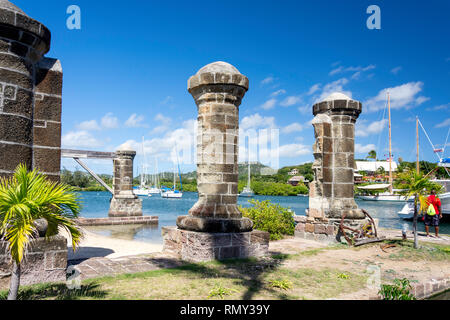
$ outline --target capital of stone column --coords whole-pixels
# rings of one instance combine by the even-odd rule
[[[243,75],[233,66],[224,62],[215,62],[202,68],[188,80],[188,90],[192,95],[198,107],[197,165],[197,176],[199,200],[189,211],[189,215],[178,217],[177,226],[181,229],[193,231],[225,233],[251,231],[254,223],[249,219],[243,217],[237,205],[238,189],[238,162],[239,140],[239,106],[249,86],[248,78]]]
[[[31,61],[36,62],[42,58],[42,56],[48,52],[50,48],[51,34],[48,28],[38,21],[31,18],[19,8],[17,6],[6,0],[0,0],[0,15],[1,19],[0,33],[0,37],[12,40],[21,44],[12,46],[11,51],[15,54],[29,58]]]
[[[332,94],[323,101],[318,103],[314,104],[313,109],[313,115],[315,116],[319,114],[327,114],[331,116],[339,116],[337,115],[349,116],[353,122],[357,119],[362,111],[362,103],[358,101],[354,100],[350,98],[344,94],[336,92]]]

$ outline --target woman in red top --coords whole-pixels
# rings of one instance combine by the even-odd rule
[[[436,213],[435,215],[428,215],[426,212],[424,218],[425,226],[427,237],[429,237],[429,227],[434,225],[435,229],[435,233],[436,237],[439,237],[438,232],[439,234],[439,219],[442,219],[441,203],[440,199],[436,197],[436,195],[435,190],[431,190],[431,194],[427,199],[428,203],[433,205]]]

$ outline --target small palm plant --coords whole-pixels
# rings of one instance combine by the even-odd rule
[[[82,233],[76,224],[74,219],[79,215],[80,207],[76,195],[69,186],[47,180],[45,176],[36,170],[28,171],[25,165],[19,165],[11,178],[0,178],[0,234],[3,240],[7,242],[12,259],[12,272],[8,300],[16,300],[20,283],[21,265],[30,241],[37,235],[36,220],[45,219],[49,225],[45,235],[46,239],[57,234],[60,227],[64,228],[71,237],[73,249],[77,247],[82,237]]]
[[[422,212],[426,212],[428,206],[428,202],[427,197],[434,188],[438,194],[442,187],[438,184],[432,182],[425,176],[421,173],[418,173],[414,170],[409,170],[399,175],[398,179],[406,189],[402,193],[405,197],[405,199],[412,197],[414,198],[414,215],[413,222],[414,244],[414,248],[417,249],[418,247],[417,229],[418,215],[419,211]]]

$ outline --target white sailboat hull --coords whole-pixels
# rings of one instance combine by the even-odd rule
[[[244,188],[242,192],[238,195],[241,197],[252,197],[254,196],[254,192],[249,188],[247,187],[245,188]]]
[[[182,198],[183,194],[182,192],[166,191],[167,192],[162,192],[161,195],[162,198]]]
[[[151,194],[160,194],[161,192],[161,190],[157,188],[152,188],[148,190],[148,193]]]
[[[370,201],[382,201],[401,202],[405,202],[410,200],[410,197],[407,201],[405,198],[405,196],[399,195],[368,195],[362,196],[364,195],[359,195],[354,197],[361,200]]]
[[[149,194],[148,190],[146,189],[134,189],[133,192],[136,196],[148,196]]]

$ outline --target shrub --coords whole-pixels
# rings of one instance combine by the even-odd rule
[[[244,216],[253,220],[255,229],[265,231],[270,233],[270,240],[279,240],[285,235],[294,235],[295,226],[293,214],[288,208],[285,208],[277,204],[273,204],[268,200],[264,201],[250,200],[249,202],[254,206],[247,208],[242,207],[240,208]]]
[[[395,279],[393,285],[389,285],[385,284],[381,286],[379,293],[383,298],[383,300],[415,300],[414,295],[410,293],[411,286],[409,279],[403,278],[405,279]]]

